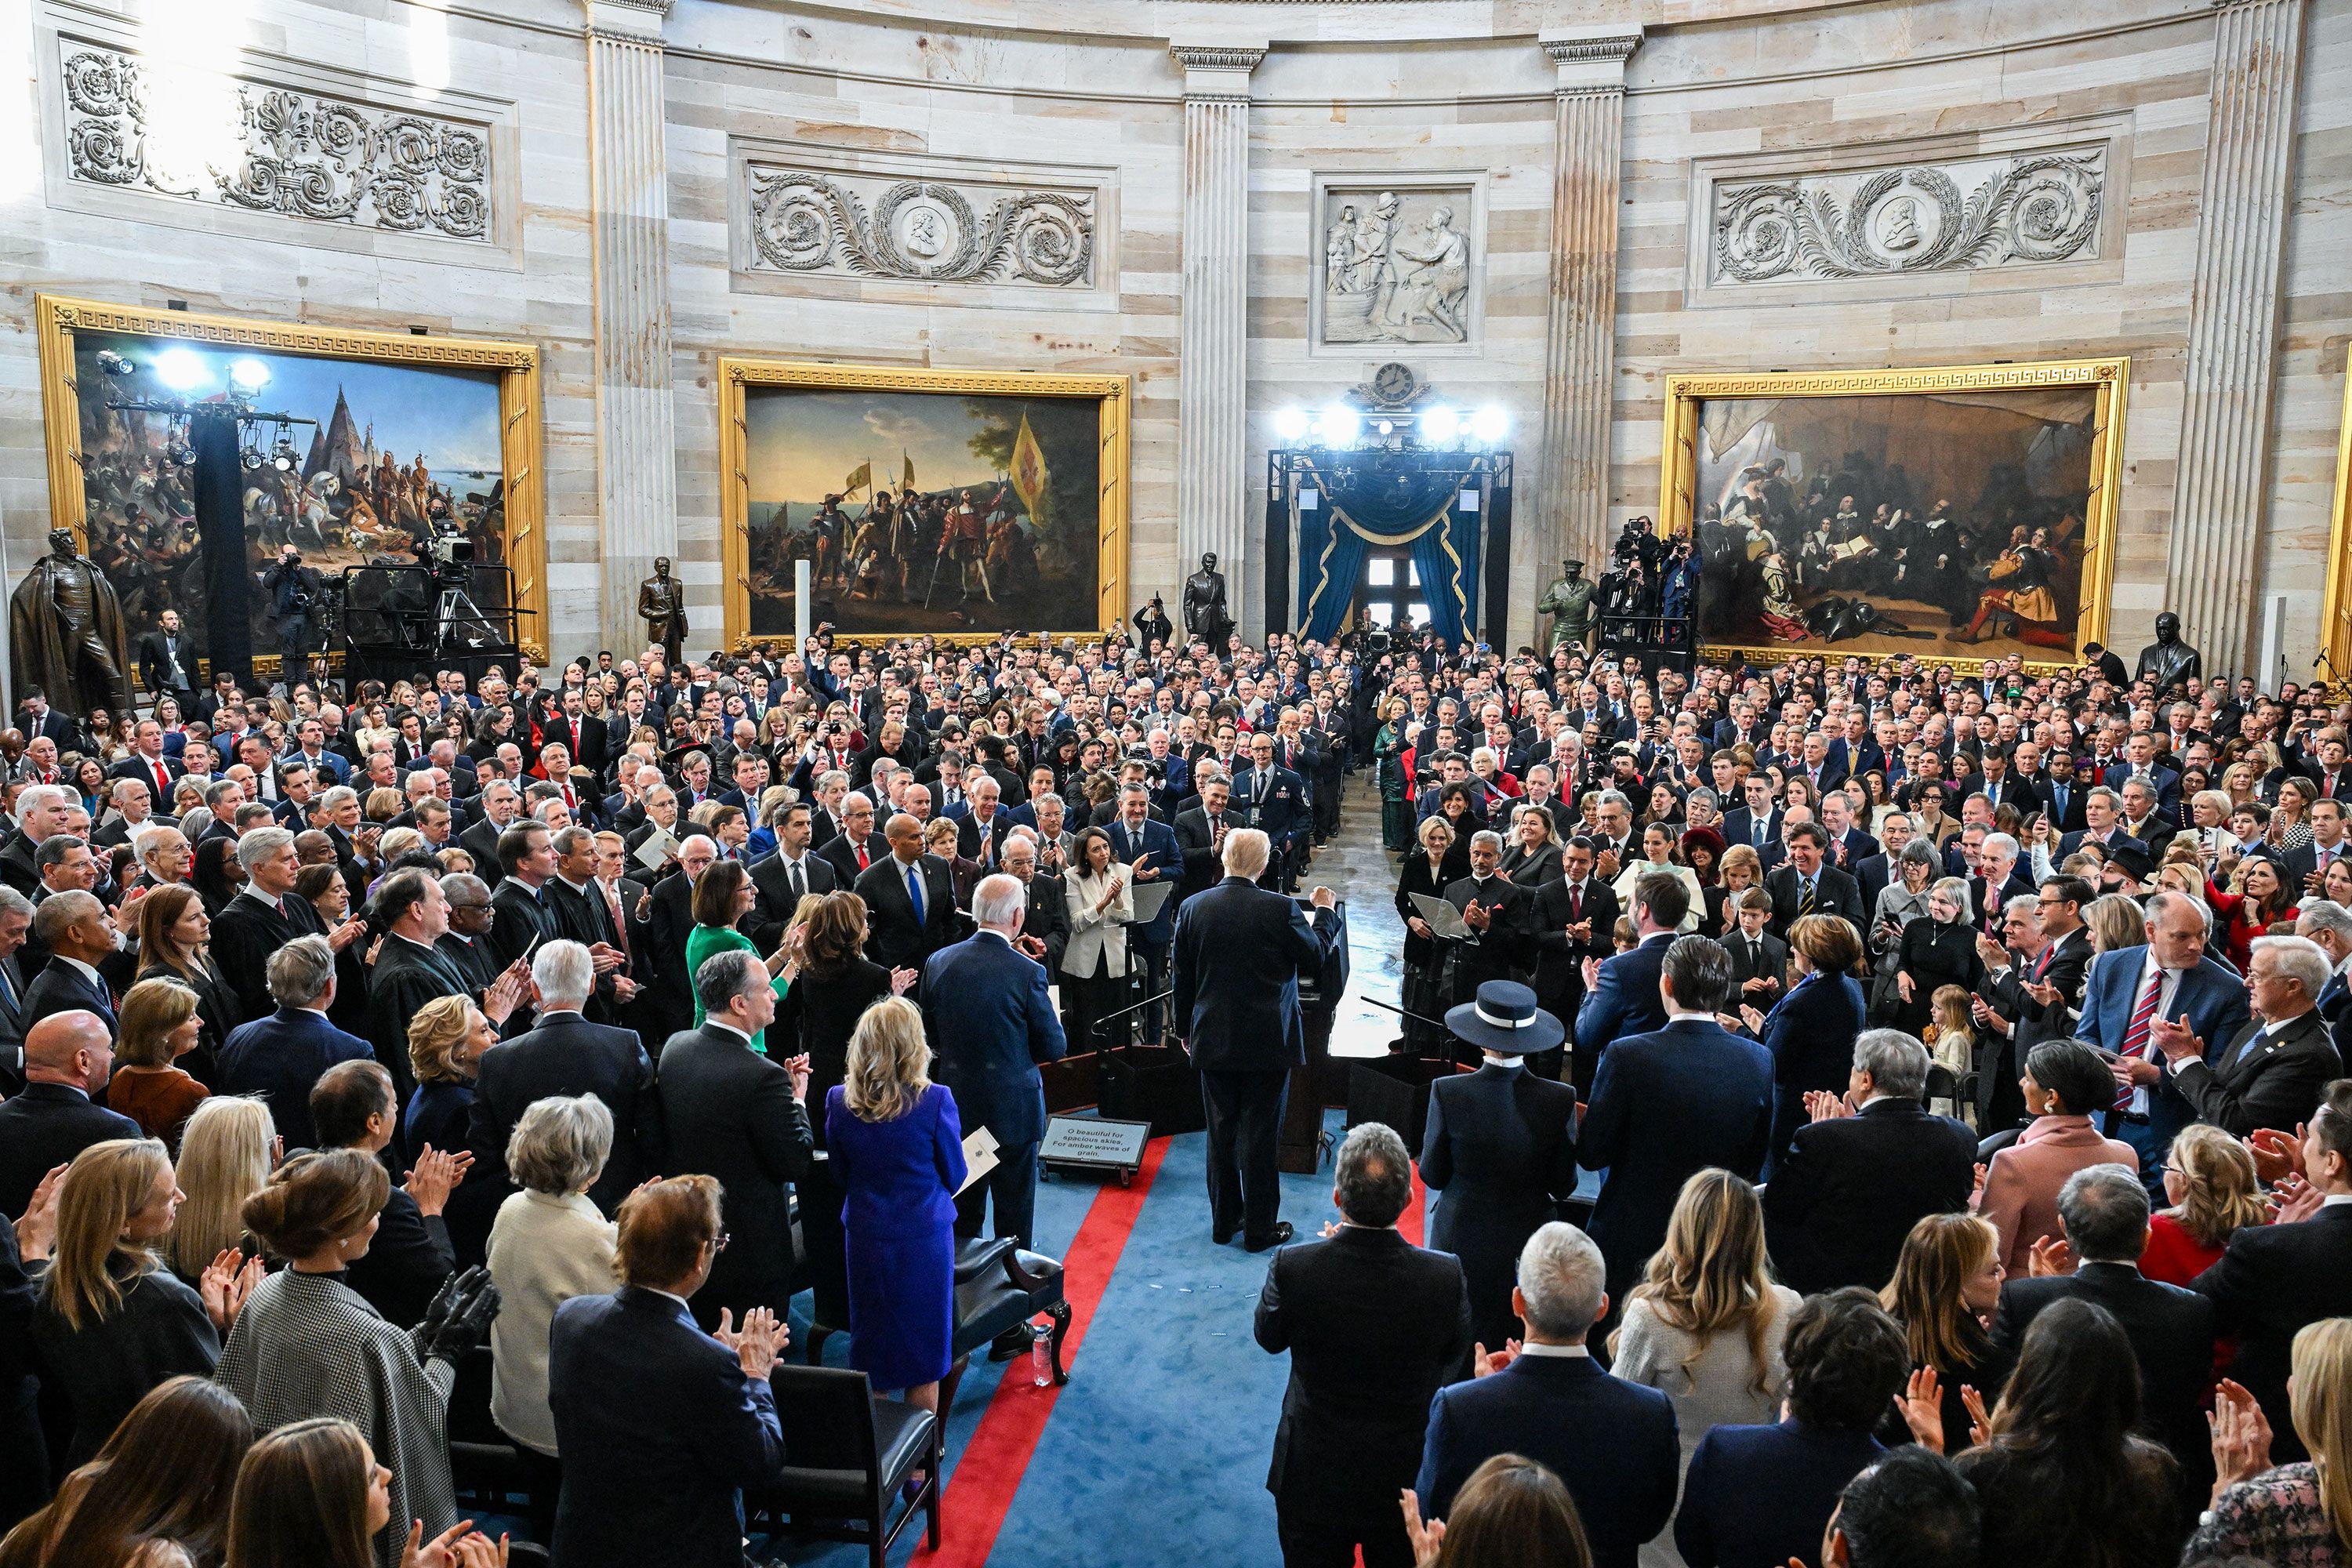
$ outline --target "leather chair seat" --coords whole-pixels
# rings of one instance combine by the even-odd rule
[[[929,1457],[935,1416],[929,1412],[892,1399],[873,1400],[876,1443],[882,1496],[890,1498]],[[871,1494],[866,1475],[859,1470],[802,1468],[785,1465],[770,1494],[789,1500],[790,1511],[797,1515],[833,1515],[854,1518],[865,1513]]]

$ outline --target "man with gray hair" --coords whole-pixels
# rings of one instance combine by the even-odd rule
[[[2352,910],[2315,895],[2302,901],[2294,933],[2314,941],[2330,963],[2332,973],[2316,1002],[2323,1017],[2326,1020],[2339,1056],[2352,1061]]]
[[[1223,853],[1225,879],[1183,902],[1171,951],[1171,1036],[1187,1048],[1201,1079],[1208,1135],[1207,1163],[1213,1239],[1222,1246],[1240,1229],[1250,1250],[1262,1251],[1290,1238],[1294,1227],[1279,1219],[1278,1137],[1289,1071],[1305,1062],[1305,1035],[1297,986],[1301,971],[1319,972],[1333,954],[1340,931],[1331,889],[1314,889],[1312,920],[1293,899],[1255,886],[1270,858],[1269,837],[1258,828],[1237,828],[1227,832]]]
[[[1768,1240],[1781,1279],[1802,1295],[1856,1285],[1878,1290],[1891,1279],[1905,1239],[1918,1218],[1966,1208],[1973,1188],[1977,1135],[1956,1119],[1929,1114],[1921,1103],[1931,1059],[1922,1042],[1897,1029],[1870,1029],[1855,1040],[1848,1089],[1843,1098],[1820,1091],[1807,1096],[1811,1122],[1797,1129],[1791,1146],[1762,1192]]]
[[[1505,846],[1502,835],[1490,829],[1472,834],[1468,852],[1471,874],[1448,883],[1443,890],[1444,900],[1459,912],[1473,939],[1444,942],[1443,968],[1445,1003],[1453,1006],[1474,1001],[1479,986],[1490,981],[1520,981],[1532,965],[1522,966],[1533,936],[1528,928],[1533,896],[1531,890],[1500,873]]]
[[[349,920],[330,934],[310,901],[293,894],[299,866],[291,831],[268,826],[248,833],[236,842],[236,857],[247,874],[247,885],[214,919],[210,947],[213,961],[237,996],[240,1018],[256,1019],[271,1010],[266,969],[272,955],[299,935],[331,935],[337,951],[355,941],[364,929],[363,921]]]
[[[2169,1066],[2176,1087],[2198,1116],[2241,1139],[2261,1129],[2291,1131],[2306,1121],[2328,1082],[2345,1070],[2316,1000],[2332,976],[2332,967],[2319,944],[2299,934],[2255,937],[2245,979],[2253,1016],[2239,1033],[2209,1058],[2206,1045],[2186,1024],[2155,1018],[2150,1034]]]
[[[310,1090],[328,1069],[344,1061],[369,1059],[373,1054],[369,1042],[335,1027],[326,1017],[335,991],[335,953],[323,936],[313,934],[292,939],[269,957],[267,982],[276,1010],[251,1019],[230,1032],[220,1052],[216,1093],[259,1096],[268,1105],[288,1151],[314,1146],[317,1138],[310,1109]]]
[[[74,793],[62,785],[35,784],[24,787],[18,794],[16,813],[18,831],[0,849],[0,882],[30,898],[35,896],[39,883],[33,858],[41,842],[53,835],[66,831],[72,813],[79,806]]]
[[[967,1127],[987,1127],[997,1141],[998,1165],[958,1196],[956,1232],[966,1238],[979,1235],[984,1207],[993,1199],[995,1235],[1033,1242],[1038,1148],[1045,1130],[1045,1108],[1039,1065],[1063,1058],[1067,1044],[1049,993],[1046,969],[1015,945],[1028,910],[1028,888],[1013,875],[997,874],[982,879],[971,896],[976,934],[935,952],[924,963],[920,994],[940,1079],[954,1093],[959,1112]],[[1008,1357],[1028,1343],[1024,1324],[1016,1345],[1011,1333],[998,1348]]]
[[[29,934],[35,912],[32,901],[11,887],[0,886],[0,1095],[14,1094],[24,1087],[22,1047],[25,1027],[22,1007],[27,985],[17,957]]]
[[[790,1300],[793,1256],[787,1187],[809,1176],[814,1145],[804,1106],[810,1060],[804,1054],[783,1059],[751,1049],[751,1043],[774,1019],[776,999],[766,964],[753,952],[734,949],[706,958],[692,978],[705,1023],[670,1037],[660,1051],[660,1113],[669,1168],[714,1176],[722,1185],[722,1226],[733,1242],[712,1261],[708,1285],[693,1297],[692,1310],[707,1331],[725,1309],[736,1314]]]
[[[530,974],[540,997],[534,1028],[506,1041],[481,1058],[467,1138],[476,1165],[467,1185],[481,1183],[488,1194],[483,1213],[493,1211],[511,1187],[505,1164],[509,1142],[532,1103],[552,1097],[594,1095],[614,1118],[612,1149],[604,1169],[587,1194],[608,1215],[643,1179],[661,1169],[666,1150],[651,1060],[635,1031],[588,1022],[583,1013],[595,982],[593,957],[586,944],[558,939],[542,943],[531,959]]]
[[[1482,1355],[1475,1378],[1440,1389],[1432,1405],[1415,1492],[1422,1513],[1433,1519],[1448,1513],[1463,1483],[1486,1459],[1508,1452],[1537,1460],[1557,1474],[1574,1499],[1594,1563],[1631,1563],[1643,1542],[1658,1535],[1674,1511],[1682,1459],[1672,1404],[1664,1393],[1604,1373],[1588,1352],[1587,1336],[1609,1310],[1602,1252],[1582,1231],[1554,1220],[1531,1236],[1520,1252],[1512,1309],[1527,1326],[1519,1352]]]
[[[1413,1246],[1395,1227],[1412,1199],[1412,1162],[1402,1138],[1384,1124],[1365,1121],[1349,1131],[1336,1154],[1333,1200],[1342,1215],[1321,1237],[1276,1250],[1255,1309],[1254,1337],[1269,1353],[1291,1352],[1291,1367],[1266,1486],[1276,1499],[1281,1549],[1286,1564],[1348,1563],[1358,1547],[1373,1568],[1408,1568],[1413,1559],[1396,1501],[1420,1465],[1431,1401],[1440,1386],[1470,1370],[1469,1305],[1461,1265],[1454,1256]]]
[[[2106,1310],[2129,1337],[2141,1371],[2141,1430],[2168,1446],[2200,1496],[2210,1485],[2212,1474],[2208,1428],[2200,1408],[2210,1384],[2215,1332],[2213,1303],[2191,1290],[2146,1279],[2138,1266],[2149,1232],[2151,1202],[2135,1170],[2121,1164],[2098,1164],[2076,1171],[2063,1184],[2056,1205],[2065,1236],[2035,1243],[2032,1277],[2010,1279],[2002,1288],[1992,1331],[1995,1345],[2011,1365],[2031,1323],[2041,1311],[2059,1300],[2080,1299]]]

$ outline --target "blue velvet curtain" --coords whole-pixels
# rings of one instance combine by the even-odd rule
[[[1314,473],[1320,490],[1313,507],[1299,504],[1298,620],[1303,637],[1327,642],[1336,636],[1353,599],[1365,552],[1372,545],[1410,545],[1435,630],[1450,641],[1460,641],[1475,625],[1478,588],[1479,515],[1461,510],[1460,498],[1465,484],[1476,491],[1476,477],[1453,468],[1433,470],[1408,465],[1385,454],[1368,454],[1318,467]]]

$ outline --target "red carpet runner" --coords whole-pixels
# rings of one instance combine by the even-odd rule
[[[1061,1392],[1058,1387],[1035,1388],[1024,1361],[1017,1360],[1008,1366],[951,1477],[942,1500],[942,1545],[938,1552],[919,1549],[911,1562],[925,1568],[980,1568],[985,1563]],[[1065,1258],[1066,1297],[1072,1309],[1071,1325],[1064,1345],[1065,1365],[1072,1366],[1166,1153],[1168,1140],[1152,1139],[1130,1186],[1106,1185],[1094,1200]]]

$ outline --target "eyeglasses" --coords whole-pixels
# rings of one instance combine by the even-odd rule
[[[725,1251],[731,1238],[730,1233],[721,1230],[715,1236],[710,1244],[714,1255]]]

